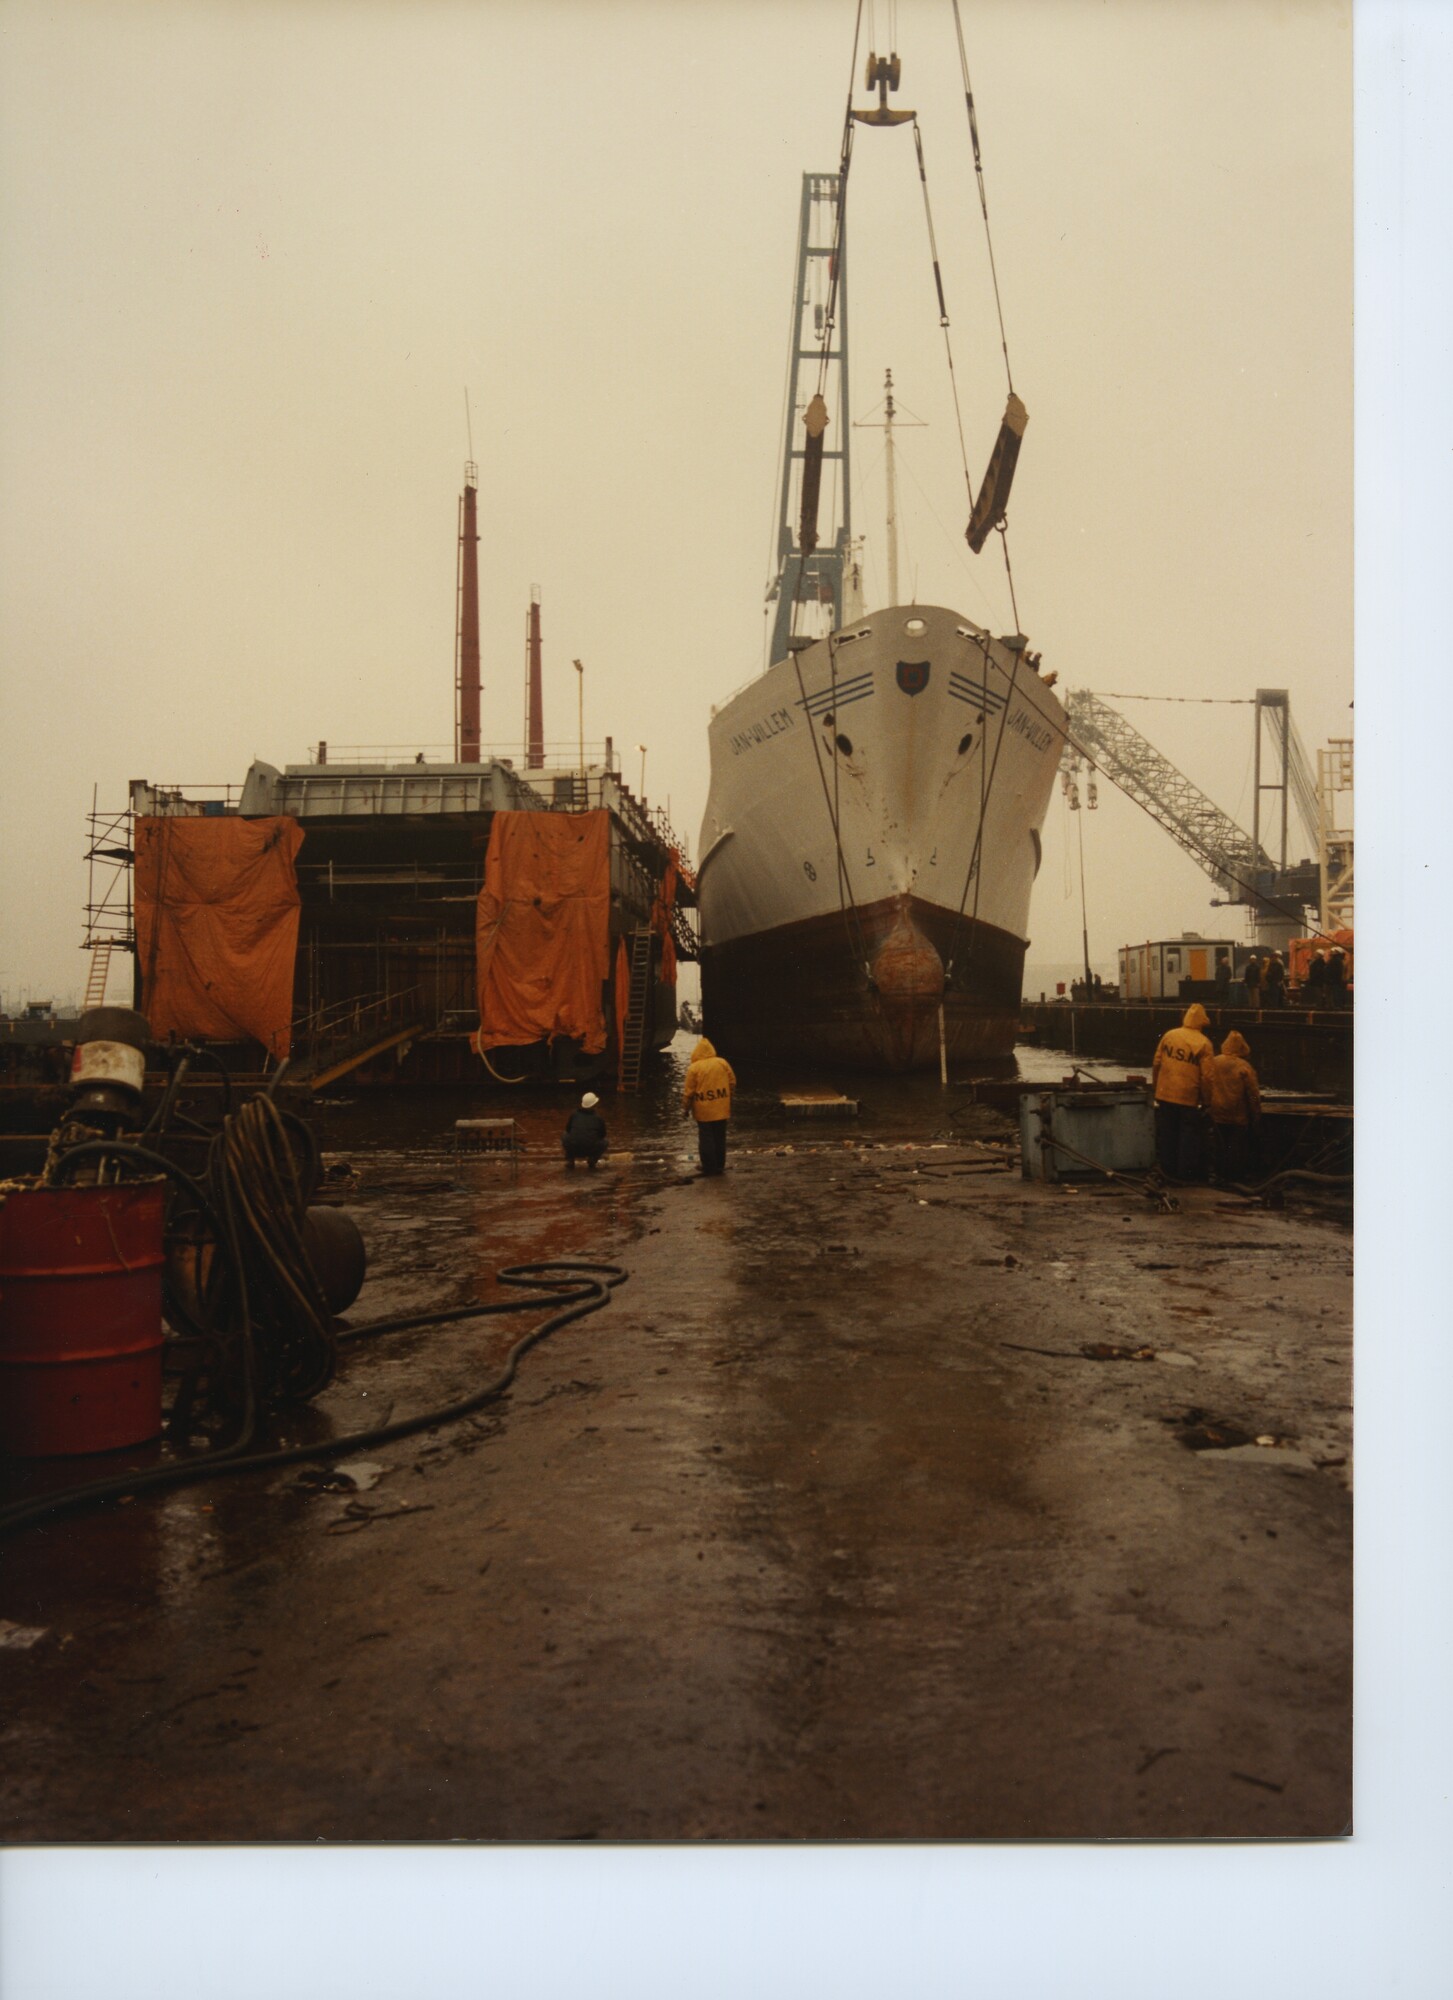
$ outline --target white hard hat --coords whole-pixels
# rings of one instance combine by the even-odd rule
[[[581,1108],[588,1110],[594,1109],[599,1104],[599,1099],[594,1093],[586,1092],[581,1099]]]

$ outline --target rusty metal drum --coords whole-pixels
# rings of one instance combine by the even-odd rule
[[[0,1202],[0,1452],[28,1458],[112,1451],[157,1437],[162,1429],[162,1300],[165,1181],[157,1180],[109,1186],[37,1187],[9,1191]]]

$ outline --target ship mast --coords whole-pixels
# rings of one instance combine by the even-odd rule
[[[895,425],[921,426],[921,421],[909,413],[906,417],[894,401],[891,368],[885,374],[884,420],[880,425],[867,420],[855,420],[853,428],[881,428],[885,431],[886,516],[887,573],[888,583],[887,604],[899,604],[899,556],[897,514],[895,441]]]
[[[887,513],[888,602],[892,606],[899,605],[898,542],[896,512],[896,493],[893,425],[895,413],[891,368],[885,371],[885,458]]]

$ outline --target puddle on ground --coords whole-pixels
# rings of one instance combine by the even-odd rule
[[[1177,1428],[1178,1441],[1196,1453],[1215,1452],[1224,1460],[1280,1466],[1284,1469],[1318,1470],[1316,1460],[1296,1448],[1293,1439],[1270,1432],[1251,1434],[1234,1423],[1214,1417],[1202,1409],[1192,1408],[1181,1414],[1164,1418],[1166,1424]]]

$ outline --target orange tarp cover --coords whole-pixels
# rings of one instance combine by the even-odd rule
[[[587,1053],[601,1053],[607,1041],[601,991],[609,972],[609,812],[600,810],[581,814],[500,811],[493,818],[477,912],[476,955],[481,1047],[523,1046],[568,1035]]]
[[[138,817],[135,830],[135,913],[143,1008],[154,1035],[221,1040],[256,1039],[278,1060],[288,1055],[300,905],[294,864],[304,836],[296,820],[287,816],[246,820],[231,815],[215,817]]]

